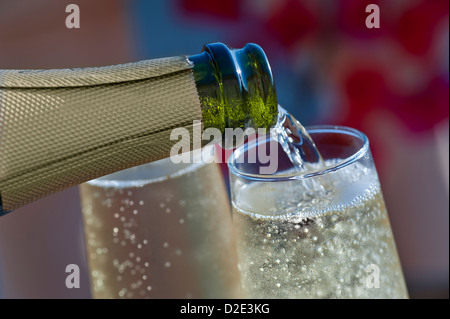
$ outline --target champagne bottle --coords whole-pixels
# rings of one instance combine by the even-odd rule
[[[275,88],[269,63],[262,49],[255,44],[247,44],[243,49],[231,49],[221,43],[213,43],[205,46],[200,54],[156,59],[105,67],[51,70],[0,70],[0,215],[50,194],[104,175],[170,156],[171,147],[178,141],[170,140],[170,133],[175,128],[185,127],[192,135],[194,121],[201,121],[202,129],[217,128],[223,133],[226,128],[268,128],[273,126],[277,119],[277,101]],[[194,145],[191,138],[187,145],[191,150]]]

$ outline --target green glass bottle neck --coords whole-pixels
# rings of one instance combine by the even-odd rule
[[[187,57],[194,64],[193,71],[198,92],[201,102],[204,128],[216,127],[223,132],[225,128],[269,128],[274,126],[277,120],[278,106],[275,86],[270,66],[264,51],[257,44],[247,44],[243,49],[230,49],[222,43],[213,43],[205,46],[200,54]]]

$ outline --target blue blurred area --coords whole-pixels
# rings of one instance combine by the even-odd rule
[[[181,55],[188,55],[198,53],[204,44],[212,42],[216,42],[220,39],[225,38],[225,31],[219,27],[213,27],[205,28],[200,25],[191,24],[187,24],[182,21],[176,15],[173,1],[157,1],[133,0],[129,1],[127,13],[131,22],[132,34],[136,46],[135,51],[137,58],[144,59]]]

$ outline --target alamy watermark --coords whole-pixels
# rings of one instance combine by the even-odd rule
[[[182,127],[173,129],[170,135],[170,140],[177,141],[172,147],[170,153],[170,158],[172,162],[176,164],[183,163],[222,163],[222,157],[215,153],[217,149],[214,147],[206,147],[215,144],[219,141],[223,142],[222,146],[226,149],[230,149],[234,146],[242,145],[247,138],[248,142],[255,141],[258,147],[250,147],[246,149],[245,156],[237,156],[235,162],[239,164],[244,162],[253,164],[258,163],[260,174],[274,174],[278,168],[278,147],[276,143],[266,142],[267,136],[267,130],[264,128],[253,129],[248,127],[245,131],[241,128],[225,128],[224,133],[216,128],[208,128],[202,131],[201,121],[193,120],[192,133],[187,129]],[[274,129],[270,129],[271,135]]]
[[[78,265],[76,264],[70,264],[66,266],[65,272],[70,274],[66,276],[65,284],[68,289],[79,288],[80,288],[80,270]]]
[[[80,28],[80,9],[78,5],[74,4],[70,4],[66,6],[65,12],[70,14],[66,17],[65,23],[67,28],[70,29],[76,28],[76,29]]]
[[[370,29],[376,28],[380,28],[380,7],[376,4],[368,4],[365,9],[365,13],[371,13],[367,17],[365,21],[366,27]],[[67,28],[71,29],[76,28],[80,28],[80,7],[76,4],[70,4],[66,6],[65,12],[70,14],[66,18],[65,23]]]
[[[371,289],[376,288],[380,288],[380,270],[378,265],[374,264],[369,264],[365,269],[365,271],[367,275],[365,282],[365,287]]]
[[[380,28],[380,10],[378,5],[374,4],[370,4],[366,6],[366,10],[365,11],[366,13],[370,13],[366,18],[365,23],[367,28],[371,29],[376,28],[376,29]]]

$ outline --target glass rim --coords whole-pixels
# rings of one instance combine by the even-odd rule
[[[125,169],[87,181],[81,184],[88,184],[94,186],[116,188],[137,187],[141,187],[152,183],[164,181],[168,179],[173,179],[193,171],[208,163],[204,161],[203,156],[207,156],[212,157],[211,152],[206,150],[207,147],[211,149],[214,145],[210,145],[200,149],[198,149],[188,152],[191,157],[191,161],[186,163],[184,162],[174,163],[170,157],[168,157],[151,162],[135,166]],[[155,172],[155,174],[147,175],[151,171]],[[138,173],[138,177],[134,176]]]
[[[262,140],[256,139],[248,143],[246,143],[235,149],[228,159],[227,164],[230,172],[239,177],[250,179],[254,181],[269,182],[300,180],[308,179],[334,172],[355,162],[364,156],[369,149],[369,141],[367,136],[359,130],[345,126],[327,125],[314,125],[305,127],[308,133],[312,133],[339,132],[359,138],[364,144],[352,155],[341,160],[334,164],[321,169],[305,172],[275,175],[268,175],[248,173],[238,169],[235,164],[236,158],[250,149],[256,147]],[[263,143],[267,143],[270,139],[270,135],[266,137]]]

